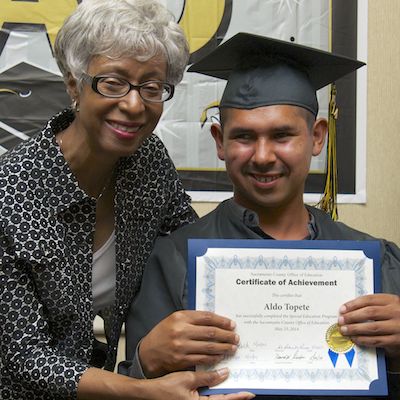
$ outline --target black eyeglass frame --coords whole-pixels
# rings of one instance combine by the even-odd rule
[[[92,76],[86,73],[83,73],[83,79],[90,83],[92,90],[106,98],[121,98],[125,96],[132,90],[136,90],[139,94],[143,101],[147,101],[153,103],[162,103],[169,100],[174,96],[175,86],[167,82],[161,81],[147,81],[142,83],[138,85],[134,85],[125,79],[108,75],[100,75]],[[97,86],[99,81],[104,78],[115,78],[127,83],[129,85],[129,89],[125,94],[121,95],[106,95],[100,92]],[[143,97],[141,92],[141,88],[152,83],[158,83],[170,89],[169,95],[166,99],[158,100],[150,100]]]

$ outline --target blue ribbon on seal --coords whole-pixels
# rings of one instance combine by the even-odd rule
[[[344,354],[347,360],[350,367],[351,367],[354,359],[355,353],[354,347]],[[328,353],[332,363],[335,368],[340,353],[334,352],[333,350],[329,349]]]

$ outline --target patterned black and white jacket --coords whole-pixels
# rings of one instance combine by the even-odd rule
[[[50,120],[43,131],[0,158],[0,399],[68,399],[76,397],[77,385],[81,375],[90,365],[99,364],[93,333],[92,283],[92,247],[95,224],[96,200],[86,195],[79,187],[55,140],[55,134],[68,126],[73,120],[72,111],[67,109]],[[134,155],[120,160],[117,170],[115,203],[116,223],[116,301],[107,321],[108,345],[103,358],[104,367],[110,370],[114,367],[119,336],[129,306],[139,288],[144,267],[156,237],[197,219],[163,143],[153,134]]]

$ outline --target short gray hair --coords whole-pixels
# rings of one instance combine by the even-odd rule
[[[105,56],[114,59],[128,56],[142,62],[156,56],[163,56],[167,63],[167,81],[175,85],[181,81],[189,56],[189,49],[187,41],[182,30],[174,20],[173,15],[163,6],[155,0],[84,0],[65,21],[58,34],[55,43],[55,55],[57,63],[66,82],[70,74],[77,79],[80,88],[82,81],[82,74],[86,72],[90,62],[95,56]]]

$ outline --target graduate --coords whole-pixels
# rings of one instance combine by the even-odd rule
[[[140,293],[131,307],[126,326],[127,340],[127,361],[120,364],[120,371],[131,376],[152,377],[198,365],[213,364],[236,351],[240,339],[234,332],[235,322],[213,313],[187,310],[187,243],[189,238],[291,240],[375,240],[369,235],[330,218],[336,214],[335,201],[329,196],[324,199],[327,211],[303,203],[303,194],[312,156],[318,156],[324,147],[328,129],[328,120],[318,117],[318,104],[316,91],[362,66],[361,62],[304,46],[240,32],[188,70],[228,80],[220,104],[220,122],[211,124],[211,133],[215,141],[218,157],[226,162],[226,169],[233,185],[233,198],[220,203],[216,209],[196,222],[180,229],[168,236],[158,239],[145,271]],[[394,244],[380,239],[381,255],[382,293],[351,299],[338,310],[338,322],[342,335],[349,336],[356,345],[384,348],[387,359],[390,399],[399,399],[400,362],[400,249]]]

